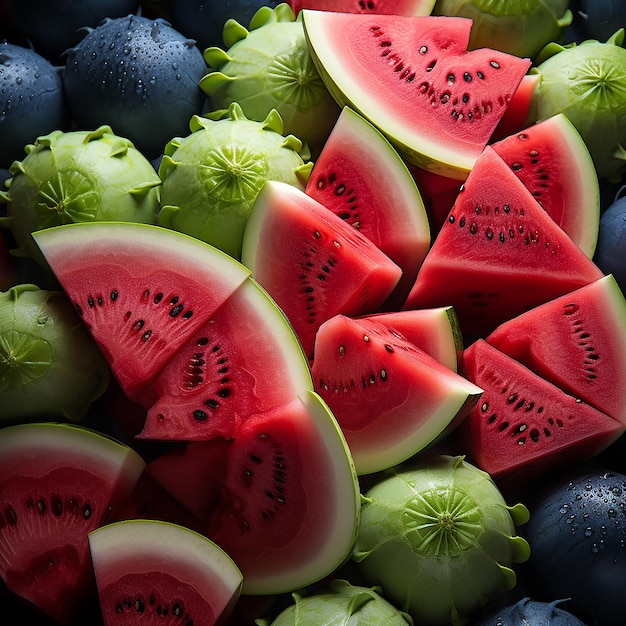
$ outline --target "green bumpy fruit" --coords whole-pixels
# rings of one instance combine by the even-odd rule
[[[383,478],[366,492],[362,507],[359,534],[353,557],[368,584],[379,585],[389,600],[419,623],[434,625],[463,625],[481,608],[515,586],[516,576],[511,564],[527,560],[530,553],[528,543],[521,537],[515,535],[515,525],[528,521],[528,511],[522,503],[510,508],[489,475],[464,460],[462,456],[433,455],[410,467],[400,467],[387,471]]]
[[[414,624],[412,618],[407,614],[400,611],[380,595],[381,589],[354,585],[343,579],[334,579],[328,583],[327,587],[310,595],[296,593],[292,594],[295,603],[286,608],[272,621],[264,619],[255,620],[258,626],[296,626],[343,625],[352,624],[360,626],[405,626]]]
[[[22,284],[0,293],[0,424],[16,423],[55,419],[77,422],[84,418],[93,402],[102,395],[109,383],[110,371],[101,353],[63,292],[44,290],[32,284]]]
[[[469,47],[473,49],[484,47],[492,48],[518,56],[534,58],[547,43],[558,40],[565,28],[571,24],[573,17],[572,11],[568,8],[570,0],[437,0],[433,11],[433,15],[444,15],[471,18],[473,22]]]
[[[279,114],[273,109],[262,123],[246,118],[238,103],[232,103],[225,117],[220,115],[194,116],[190,122],[191,133],[183,138],[175,138],[167,145],[159,169],[162,182],[161,207],[158,218],[159,225],[187,234],[219,248],[236,259],[240,260],[243,235],[250,210],[266,180],[280,181],[304,189],[313,164],[304,160],[308,156],[301,141],[293,135],[283,136],[283,125]]]
[[[41,256],[30,233],[46,228],[76,222],[99,221],[123,221],[155,223],[159,205],[160,179],[154,167],[128,139],[114,134],[110,126],[104,125],[93,131],[54,131],[37,139],[25,147],[26,156],[23,160],[14,162],[9,169],[11,176],[6,182],[8,191],[0,192],[0,202],[7,202],[7,216],[2,223],[10,229],[19,248],[13,252],[19,256],[30,256],[41,261]]]
[[[200,88],[208,95],[212,108],[225,109],[233,102],[238,102],[247,118],[261,121],[275,108],[283,119],[284,133],[293,134],[306,143],[314,154],[319,153],[340,113],[339,107],[325,86],[312,60],[305,37],[301,16],[296,19],[289,5],[283,2],[274,9],[267,6],[259,9],[252,19],[248,30],[232,19],[227,21],[224,28],[224,39],[229,48],[225,51],[217,47],[208,48],[204,53],[205,60],[212,70],[201,79]]]
[[[598,176],[619,183],[626,171],[626,50],[623,46],[625,32],[623,27],[605,42],[590,40],[564,46],[553,44],[546,46],[539,57],[537,66],[531,69],[531,73],[538,73],[540,79],[534,92],[529,121],[539,121],[560,113],[564,114],[580,133],[592,157]]]

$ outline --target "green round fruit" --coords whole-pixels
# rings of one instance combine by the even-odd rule
[[[155,223],[159,205],[160,179],[151,162],[126,138],[116,135],[107,124],[94,131],[77,130],[65,132],[58,130],[37,138],[34,143],[25,147],[26,156],[23,160],[14,162],[9,169],[11,176],[6,182],[8,191],[0,193],[0,202],[7,202],[7,223],[19,247],[15,253],[40,259],[40,255],[31,235],[34,231],[69,223],[95,221],[119,221]]]
[[[623,46],[625,32],[623,27],[604,43],[596,40],[589,40],[567,46],[551,45],[542,51],[541,62],[532,71],[539,74],[540,79],[534,93],[530,116],[533,121],[539,121],[560,113],[564,114],[576,128],[582,137],[592,157],[598,176],[607,178],[610,182],[619,182],[626,170],[626,50]]]
[[[368,584],[379,585],[389,600],[420,624],[461,625],[486,604],[516,585],[516,576],[511,564],[529,559],[528,542],[515,534],[515,526],[528,520],[528,511],[524,505],[509,506],[488,474],[472,465],[459,456],[434,455],[411,467],[390,470],[366,492],[362,508],[359,534],[353,557]]]
[[[360,626],[405,626],[413,624],[412,618],[398,609],[382,597],[380,588],[371,588],[355,585],[344,579],[334,579],[324,588],[309,595],[297,593],[292,594],[294,602],[280,613],[274,620],[257,620],[258,626],[300,626],[330,624],[354,624]]]
[[[236,258],[240,258],[244,230],[250,210],[259,192],[267,180],[281,181],[304,189],[313,163],[304,161],[301,141],[292,135],[284,137],[281,117],[274,109],[262,123],[248,119],[238,103],[232,103],[226,116],[194,116],[190,123],[191,133],[186,137],[173,139],[166,147],[159,171],[162,181],[161,207],[158,219],[159,225],[187,234],[212,245]]]
[[[37,421],[43,418],[79,421],[85,416],[91,405],[107,388],[109,380],[109,369],[101,353],[63,292],[43,290],[32,284],[22,284],[0,293],[0,424]]]
[[[339,115],[340,109],[320,77],[308,49],[301,18],[296,19],[288,4],[284,3],[273,9],[268,6],[258,9],[251,21],[248,30],[232,19],[227,21],[224,28],[224,40],[230,47],[225,51],[217,47],[208,48],[203,55],[211,70],[200,82],[200,87],[209,97],[212,108],[226,110],[232,102],[238,102],[247,118],[261,121],[275,108],[282,118],[285,134],[293,134],[308,144],[314,154],[319,152]]]
[[[491,48],[519,56],[534,58],[547,43],[557,40],[565,28],[571,23],[573,16],[567,0],[437,0],[433,11],[433,15],[443,15],[469,18],[473,20],[473,24],[469,47],[473,49],[484,47]]]

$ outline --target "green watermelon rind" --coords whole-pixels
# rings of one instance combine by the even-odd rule
[[[343,21],[334,24],[327,11],[303,10],[301,14],[305,33],[311,56],[328,90],[341,107],[348,106],[358,112],[378,127],[406,160],[412,164],[435,173],[461,180],[465,179],[489,137],[485,137],[482,146],[479,139],[469,138],[462,132],[446,132],[442,125],[439,136],[436,129],[421,124],[419,129],[413,127],[405,109],[387,107],[378,96],[381,91],[386,92],[388,88],[384,83],[378,84],[375,72],[370,72],[366,79],[367,85],[363,85],[363,72],[345,70],[346,60],[336,44],[334,31],[348,27]],[[491,63],[492,67],[502,67],[502,59],[507,58],[511,65],[516,66],[511,75],[521,80],[531,62],[493,49],[492,54],[497,55],[499,65]],[[401,16],[397,20],[433,20],[438,21],[447,20],[449,24],[467,22],[467,36],[468,42],[471,19],[432,15],[415,17]],[[495,124],[492,133],[499,119],[494,118],[506,111],[506,99],[512,97],[512,93],[492,97],[495,104],[489,103],[489,110]],[[461,59],[460,53],[469,51],[461,48],[463,44],[456,40],[456,49],[445,50],[448,55]],[[487,111],[486,104],[474,104],[477,111]],[[348,15],[352,18],[367,18],[368,15]],[[392,16],[380,15],[380,22]],[[479,113],[473,119],[483,119],[483,113]],[[520,83],[510,86],[513,93]]]

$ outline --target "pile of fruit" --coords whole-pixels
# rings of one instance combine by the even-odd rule
[[[625,9],[616,1],[542,0],[508,4],[446,0],[292,0],[284,2],[107,1],[86,3],[0,0],[0,621],[17,625],[132,624],[230,625],[411,624],[418,626],[619,625],[626,610],[626,296],[626,86]]]

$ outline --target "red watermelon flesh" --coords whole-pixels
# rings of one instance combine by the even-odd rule
[[[512,97],[510,102],[492,136],[490,142],[494,142],[505,138],[512,134],[523,130],[528,126],[530,115],[530,109],[534,94],[541,77],[540,73],[529,73],[524,76]]]
[[[435,0],[289,0],[289,4],[296,15],[303,9],[311,9],[329,11],[355,13],[369,13],[403,15],[430,15],[435,4]]]
[[[505,321],[549,300],[565,294],[601,278],[603,274],[560,227],[551,219],[516,175],[491,147],[487,147],[469,176],[446,222],[426,257],[413,287],[403,307],[407,309],[452,305],[457,313],[464,336],[483,337]]]
[[[324,82],[339,104],[350,106],[379,128],[409,162],[444,175],[464,180],[491,136],[530,65],[531,61],[488,48],[467,51],[472,23],[470,19],[442,16],[403,16],[343,13],[303,10],[303,24],[312,58]]]
[[[400,311],[383,312],[367,316],[366,319],[382,324],[392,332],[397,333],[453,371],[458,371],[460,359],[462,355],[463,341],[457,316],[452,306],[427,309],[419,309]]]
[[[87,533],[111,519],[123,505],[143,471],[145,463],[132,449],[113,440],[81,427],[50,423],[4,427],[0,432],[0,574],[8,589],[32,603],[59,624],[70,624],[82,607],[93,582]]]
[[[182,447],[165,453],[150,461],[145,472],[159,485],[206,526],[213,510],[219,499],[226,471],[228,451],[233,442],[219,437],[206,441],[192,442]]]
[[[214,511],[207,535],[225,550],[239,566],[244,576],[243,594],[262,595],[293,591],[314,583],[331,573],[349,558],[356,536],[360,509],[360,495],[353,464],[343,436],[332,414],[316,393],[311,392],[268,415],[251,418],[243,424],[228,451],[222,496]]]
[[[418,270],[430,246],[431,240],[428,218],[421,195],[409,170],[396,151],[382,134],[360,115],[345,106],[313,166],[304,191],[352,226],[369,239],[402,269],[402,276],[386,307],[398,305],[404,300],[417,275]]]
[[[37,232],[33,235],[46,260],[105,356],[128,398],[135,400],[176,351],[226,300],[249,275],[247,270],[225,254],[193,238],[171,230],[151,225],[112,222],[108,223],[76,223]]]
[[[483,394],[459,429],[461,446],[478,466],[497,480],[507,480],[522,485],[558,469],[588,460],[601,452],[617,439],[626,429],[625,425],[575,397],[566,393],[480,338],[464,351],[464,375],[483,389]]]
[[[485,338],[487,342],[560,388],[626,425],[626,301],[613,276],[609,275],[577,290],[541,305],[501,325]]]
[[[249,216],[243,239],[242,262],[251,269],[253,277],[270,295],[290,320],[307,355],[311,356],[316,331],[323,322],[336,314],[359,315],[377,311],[396,286],[401,276],[401,269],[366,237],[300,189],[282,182],[268,181],[259,193]]]
[[[413,456],[454,428],[467,414],[480,395],[481,390],[393,331],[373,319],[355,319],[339,315],[322,324],[317,334],[312,372],[316,390],[327,402],[341,426],[351,451],[358,473],[362,475],[384,470]]]
[[[218,436],[231,438],[248,416],[269,411],[291,400],[303,392],[313,388],[307,361],[295,333],[283,314],[265,292],[251,279],[240,286],[228,299],[169,361],[153,381],[143,399],[149,407],[143,429],[138,437],[149,439],[187,441],[208,439]]]
[[[597,241],[600,211],[600,193],[598,179],[593,161],[585,144],[577,130],[564,114],[558,114],[541,121],[492,144],[493,148],[531,192],[541,206],[589,257],[593,257]]]

